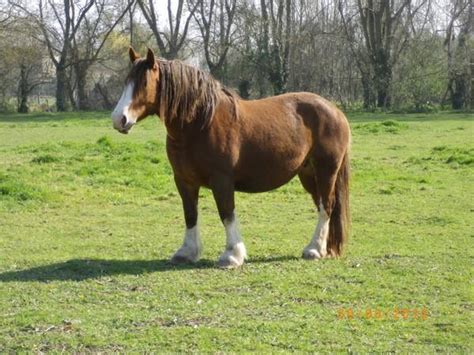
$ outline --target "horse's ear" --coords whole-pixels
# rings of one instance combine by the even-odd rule
[[[146,59],[149,67],[152,68],[154,68],[156,62],[154,53],[149,47],[148,49]]]
[[[140,58],[140,55],[137,53],[136,53],[134,49],[130,46],[129,49],[129,55],[131,63],[134,63],[136,59]]]

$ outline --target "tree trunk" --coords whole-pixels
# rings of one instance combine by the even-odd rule
[[[238,86],[239,94],[243,99],[248,99],[250,96],[250,87],[251,85],[250,81],[245,79],[241,79],[239,82]]]
[[[467,77],[463,73],[459,75],[455,75],[453,79],[452,85],[451,100],[452,108],[456,110],[464,109],[462,108],[466,107],[467,108],[469,104],[468,95],[469,97],[468,88]]]
[[[172,48],[167,51],[160,51],[160,54],[164,59],[169,60],[173,60],[178,58],[178,52],[176,49]]]
[[[397,31],[404,24],[400,17],[404,16],[404,10],[412,1],[406,0],[398,4],[398,9],[395,9],[395,2],[387,0],[369,0],[365,1],[359,0],[357,2],[360,23],[362,28],[367,56],[370,60],[371,70],[374,76],[372,83],[377,97],[377,107],[386,107],[390,106],[390,91],[392,76],[392,66],[396,64],[397,57],[404,42],[408,41],[409,37],[409,30]],[[414,12],[409,15],[414,17]]]
[[[283,81],[283,73],[280,72],[275,75],[271,77],[271,81],[273,89],[273,94],[275,95],[279,95],[285,93],[285,84]]]
[[[389,61],[389,55],[384,52],[383,50],[379,50],[376,57],[374,65],[375,79],[375,88],[377,92],[377,107],[381,108],[390,106],[390,97],[389,95],[391,82],[392,72]]]
[[[363,74],[361,78],[363,93],[363,106],[365,110],[366,110],[370,109],[373,105],[373,98],[370,78],[366,75]]]
[[[18,113],[26,113],[29,111],[28,102],[28,75],[26,65],[22,63],[20,66],[20,79],[18,91],[18,105],[17,109]]]
[[[282,1],[278,2],[276,12],[272,0],[268,3],[264,0],[260,0],[262,21],[262,48],[260,58],[262,61],[262,67],[265,68],[273,89],[273,94],[276,95],[286,92],[287,88],[290,46],[291,28],[291,0]]]
[[[79,64],[75,66],[75,73],[77,81],[77,101],[76,106],[78,110],[86,110],[90,109],[89,99],[86,86],[87,82],[87,68],[83,65]]]
[[[213,65],[209,65],[209,62],[208,64],[211,75],[217,80],[223,82],[224,82],[225,74],[225,69],[223,65],[219,66]]]
[[[457,45],[454,54],[454,63],[450,69],[450,74],[452,82],[451,91],[451,100],[452,108],[457,110],[469,107],[470,101],[470,89],[469,87],[471,79],[469,56],[469,48],[467,44],[470,36],[470,26],[472,17],[472,13],[470,13],[465,21],[465,25],[462,26],[457,39]]]
[[[56,108],[58,112],[62,112],[66,111],[66,106],[67,102],[66,97],[66,84],[67,76],[66,69],[64,65],[58,65],[56,68]]]

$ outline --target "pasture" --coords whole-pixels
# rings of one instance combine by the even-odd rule
[[[184,228],[181,204],[166,156],[164,127],[156,118],[148,118],[125,137],[112,130],[109,113],[58,114],[2,115],[0,124],[0,352],[31,351],[223,351],[328,351],[473,352],[472,310],[473,212],[474,127],[471,115],[460,113],[416,114],[348,114],[353,133],[351,201],[352,231],[344,256],[337,260],[305,261],[300,256],[314,229],[316,215],[310,196],[303,191],[298,179],[275,191],[263,194],[236,194],[236,207],[250,260],[238,270],[221,270],[214,266],[226,240],[211,193],[201,189],[200,224],[204,247],[203,259],[195,265],[173,266],[167,261],[182,243]]]

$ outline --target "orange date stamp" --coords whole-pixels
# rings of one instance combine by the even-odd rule
[[[425,306],[417,308],[396,307],[388,308],[375,308],[355,309],[352,307],[342,307],[337,310],[337,319],[342,320],[355,320],[359,319],[372,320],[392,320],[396,321],[413,320],[426,320],[429,316],[429,311]]]

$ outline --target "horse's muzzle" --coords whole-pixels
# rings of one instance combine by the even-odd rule
[[[120,133],[124,134],[128,134],[130,130],[135,123],[136,122],[128,121],[126,116],[124,114],[123,116],[118,127],[114,125],[114,128],[118,130]]]

